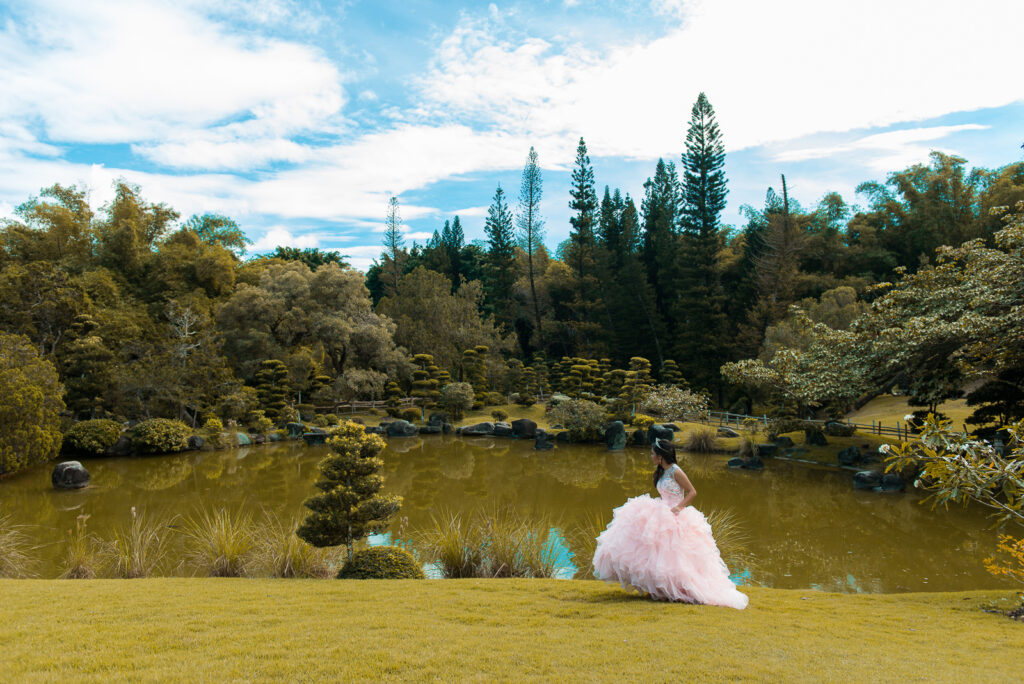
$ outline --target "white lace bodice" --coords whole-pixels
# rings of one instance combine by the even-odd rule
[[[674,476],[676,471],[680,469],[677,464],[672,464],[665,471],[657,483],[657,489],[662,499],[671,506],[679,504],[683,499],[683,493],[681,488]]]

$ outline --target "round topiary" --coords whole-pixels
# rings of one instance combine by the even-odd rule
[[[179,452],[187,448],[191,430],[186,424],[177,420],[157,418],[142,421],[131,430],[131,442],[133,447],[138,453],[149,454],[155,454]]]
[[[400,547],[390,546],[376,546],[363,549],[355,553],[352,560],[343,567],[337,575],[337,579],[424,579],[425,575],[422,569],[410,552]]]
[[[64,436],[63,440],[64,448],[70,451],[93,455],[102,455],[107,449],[115,444],[121,435],[121,425],[115,421],[107,419],[94,419],[79,422],[72,426]]]

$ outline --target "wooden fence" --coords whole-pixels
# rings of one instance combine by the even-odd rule
[[[362,401],[344,402],[331,405],[317,406],[314,407],[317,413],[351,414],[371,409],[384,408],[388,406],[386,400],[377,400],[373,401]],[[405,408],[418,407],[419,398],[409,397],[405,397],[398,400],[397,408]]]
[[[894,425],[886,425],[879,421],[873,421],[869,423],[855,423],[848,421],[831,421],[814,419],[803,421],[809,423],[816,423],[823,426],[830,422],[839,422],[853,427],[856,431],[885,436],[892,436],[901,441],[909,440],[915,433],[909,424],[897,420]],[[770,419],[765,415],[759,416],[711,411],[703,422],[707,422],[711,424],[742,427],[746,421],[753,421],[766,428]]]

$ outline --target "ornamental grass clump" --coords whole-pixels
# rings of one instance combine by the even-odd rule
[[[371,534],[384,531],[391,516],[401,507],[401,497],[386,496],[379,493],[384,481],[379,472],[384,465],[379,456],[386,443],[380,436],[366,433],[364,426],[347,421],[341,423],[326,443],[332,452],[318,464],[321,475],[315,486],[322,492],[307,499],[303,504],[313,512],[301,523],[296,533],[300,538],[316,547],[347,546],[347,562],[353,559],[355,542]]]
[[[24,526],[13,524],[10,515],[1,515],[0,520],[0,578],[19,578],[32,576],[31,569],[34,563],[33,559],[30,554],[31,548],[30,538],[23,532]]]
[[[593,558],[596,548],[596,539],[606,528],[611,518],[611,511],[601,512],[588,511],[583,519],[569,530],[567,541],[573,555],[573,562],[576,567],[574,579],[594,579],[593,568]]]
[[[717,431],[713,428],[702,427],[695,429],[687,435],[687,439],[683,445],[683,450],[688,451],[702,453],[709,453],[715,450],[717,443]]]
[[[485,577],[486,559],[483,552],[483,544],[481,530],[466,517],[461,514],[443,512],[432,516],[432,527],[420,533],[417,544],[423,551],[426,557],[436,565],[442,577],[449,579]]]
[[[180,528],[186,538],[187,558],[200,573],[214,577],[237,577],[244,576],[250,553],[253,549],[252,520],[250,515],[237,511],[233,513],[224,509],[210,510],[204,507],[184,519]]]
[[[296,534],[302,519],[297,516],[287,521],[282,520],[277,513],[265,511],[262,519],[256,524],[253,534],[254,543],[247,574],[254,576],[265,576],[281,578],[326,578],[333,575],[339,563],[340,552],[335,548],[317,548],[299,538]]]
[[[169,524],[152,520],[132,507],[130,523],[115,529],[113,539],[106,543],[103,553],[106,557],[114,576],[127,579],[149,577],[154,573],[167,555],[167,548]]]
[[[100,543],[96,537],[88,532],[86,523],[89,514],[82,514],[76,517],[76,526],[67,536],[63,559],[63,569],[60,579],[93,579],[97,577],[103,564],[100,557]]]

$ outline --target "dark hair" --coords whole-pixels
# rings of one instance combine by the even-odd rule
[[[652,447],[653,451],[669,464],[677,464],[675,448],[674,444],[668,440],[659,438],[653,442]],[[665,471],[660,464],[656,469],[653,478],[655,487]]]

